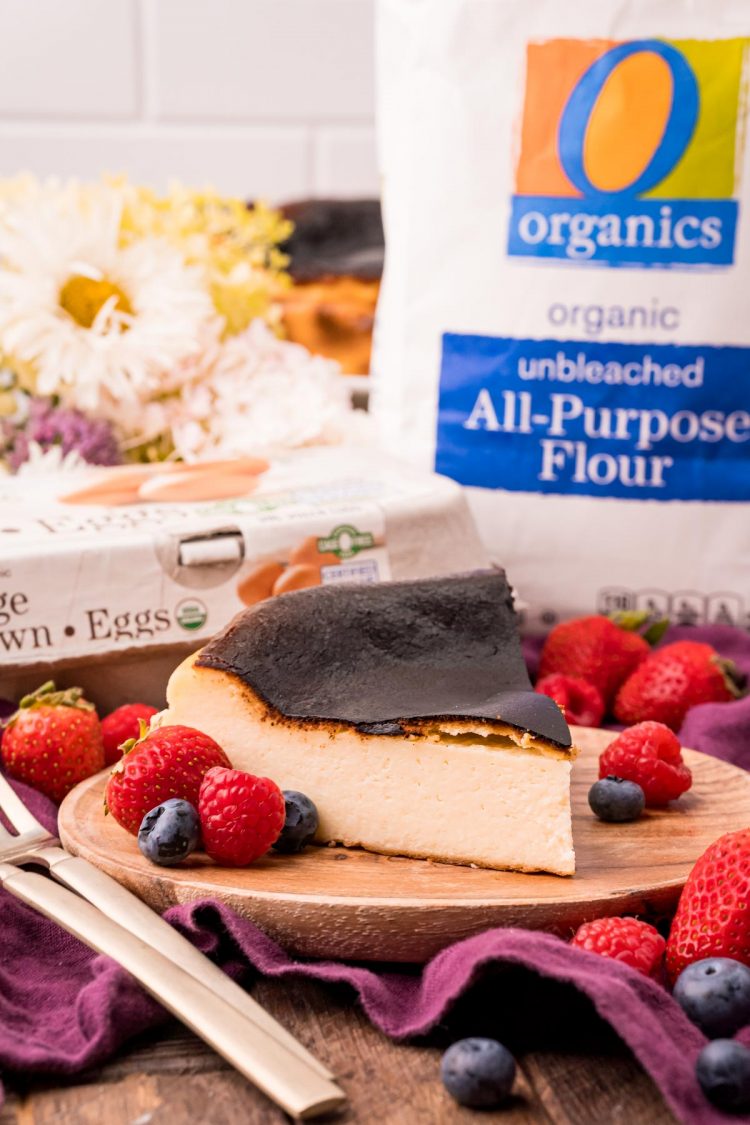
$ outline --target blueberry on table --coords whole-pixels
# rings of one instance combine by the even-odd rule
[[[515,1060],[508,1050],[496,1040],[474,1037],[459,1040],[446,1050],[441,1061],[441,1076],[445,1089],[459,1104],[474,1108],[491,1108],[499,1105],[509,1097],[515,1077],[516,1067]]]
[[[626,822],[636,820],[643,812],[645,805],[645,796],[642,788],[636,783],[613,775],[596,781],[588,793],[588,799],[591,809],[600,820],[608,822]]]
[[[318,828],[318,813],[314,802],[304,794],[298,791],[289,790],[283,792],[285,803],[285,823],[280,835],[273,846],[274,850],[286,854],[293,854],[302,850],[313,838]]]
[[[673,995],[688,1016],[704,1033],[709,1038],[720,1038],[732,1036],[737,1031],[750,1023],[750,968],[733,958],[711,957],[694,962],[686,967],[679,976],[674,987]]]
[[[715,1039],[701,1051],[696,1064],[696,1076],[704,1094],[709,1101],[720,1109],[732,1113],[743,1113],[750,1110],[750,1050],[734,1039]]]
[[[197,848],[200,838],[200,826],[198,814],[193,805],[182,799],[172,798],[155,807],[143,819],[138,834],[139,847],[144,856],[158,865],[171,866],[178,864]]]

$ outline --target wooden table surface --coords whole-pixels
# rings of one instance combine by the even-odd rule
[[[252,991],[257,999],[335,1072],[350,1098],[350,1109],[327,1121],[373,1125],[476,1125],[495,1120],[511,1125],[548,1122],[557,1125],[669,1125],[675,1121],[652,1082],[623,1048],[612,1042],[603,1025],[592,1025],[588,1042],[562,1051],[559,1047],[522,1054],[513,1102],[504,1111],[476,1113],[457,1107],[443,1090],[439,1078],[440,1046],[395,1046],[371,1026],[347,992],[304,981],[288,983],[259,980]],[[124,1047],[109,1064],[66,1083],[35,1082],[10,1088],[0,1125],[281,1125],[289,1120],[206,1046],[174,1022]]]

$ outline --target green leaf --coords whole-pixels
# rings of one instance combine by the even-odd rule
[[[650,612],[645,610],[641,611],[630,610],[632,611],[619,611],[609,615],[610,619],[615,624],[626,631],[633,632],[639,632],[643,626],[647,623],[650,618]]]
[[[611,621],[626,631],[639,633],[646,640],[649,645],[653,646],[661,639],[670,623],[668,618],[655,618],[649,610],[632,610],[630,611],[620,611],[608,615]]]
[[[721,669],[725,684],[733,699],[739,699],[743,697],[747,694],[747,686],[746,677],[732,660],[721,658],[718,654],[711,660]]]
[[[668,618],[656,619],[642,635],[649,645],[654,646],[662,639],[670,623]]]

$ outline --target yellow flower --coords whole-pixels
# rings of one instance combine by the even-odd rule
[[[195,191],[176,184],[163,195],[112,176],[91,182],[38,180],[31,176],[0,180],[0,347],[5,365],[15,373],[14,389],[33,394],[55,394],[80,409],[117,412],[117,424],[123,404],[145,401],[187,359],[200,352],[206,338],[218,349],[259,319],[277,336],[281,331],[280,293],[292,283],[286,271],[289,260],[279,247],[291,234],[292,224],[262,202],[249,207],[241,199],[224,197],[212,190]],[[150,436],[137,456],[166,456],[165,450],[149,445]]]
[[[163,198],[144,188],[127,188],[121,231],[123,243],[149,235],[165,238],[180,249],[187,263],[202,269],[217,312],[225,320],[225,335],[232,335],[244,330],[253,318],[261,316],[271,321],[276,292],[290,283],[285,270],[289,259],[277,247],[291,234],[292,224],[279,213],[260,202],[249,208],[241,199],[222,196],[212,190],[194,191],[176,184]]]
[[[34,394],[36,390],[36,373],[32,364],[19,359],[15,356],[6,354],[0,354],[0,368],[6,369],[12,372],[15,378],[14,386],[28,394]]]
[[[119,312],[132,315],[133,309],[127,296],[117,284],[104,278],[97,279],[74,273],[62,286],[59,293],[59,305],[84,328],[91,328],[99,312],[106,303],[113,300],[113,306]]]
[[[11,390],[0,391],[0,419],[15,414],[18,407],[16,396]]]

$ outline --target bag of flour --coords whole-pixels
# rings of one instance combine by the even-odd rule
[[[466,484],[480,530],[493,557],[506,566],[528,607],[527,625],[538,630],[561,616],[625,608],[650,608],[679,621],[750,625],[750,170],[746,145],[750,11],[748,0],[439,0],[378,0],[379,132],[387,255],[376,334],[372,406],[385,446]]]

